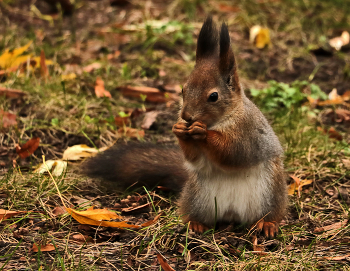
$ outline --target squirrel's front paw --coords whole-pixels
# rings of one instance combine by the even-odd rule
[[[205,139],[207,135],[207,128],[206,124],[202,123],[198,121],[195,121],[188,129],[188,134],[194,139]]]
[[[178,138],[185,139],[189,137],[188,131],[188,127],[187,127],[186,123],[179,122],[175,124],[172,129],[173,132]]]

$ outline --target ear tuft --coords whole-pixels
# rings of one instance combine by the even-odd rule
[[[198,40],[197,43],[196,60],[198,60],[205,57],[208,57],[216,53],[218,45],[218,32],[215,24],[213,21],[211,16],[208,16],[203,25],[199,34]]]
[[[225,57],[226,57],[230,48],[230,38],[228,28],[226,24],[224,23],[223,22],[221,26],[220,37],[220,58]]]
[[[230,38],[228,28],[226,24],[222,22],[220,33],[220,56],[219,54],[220,60],[220,69],[223,74],[232,74],[233,71],[235,66],[235,60],[233,52],[231,46]]]

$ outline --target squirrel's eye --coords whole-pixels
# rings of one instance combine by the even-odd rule
[[[208,99],[209,102],[216,102],[218,99],[218,93],[217,92],[213,92],[213,94],[212,92]]]
[[[181,91],[182,93],[183,95],[183,87]]]

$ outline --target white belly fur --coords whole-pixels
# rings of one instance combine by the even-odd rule
[[[263,163],[244,169],[229,171],[214,167],[207,159],[203,159],[194,163],[186,163],[187,168],[198,176],[198,182],[200,186],[200,193],[198,193],[198,200],[206,211],[206,223],[211,224],[215,222],[215,197],[217,206],[217,221],[222,221],[244,223],[254,223],[261,218],[266,215],[267,206],[270,201],[271,193],[271,185],[272,169]]]

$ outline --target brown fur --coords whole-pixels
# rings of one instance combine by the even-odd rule
[[[271,178],[272,182],[270,200],[265,202],[266,216],[262,224],[265,232],[269,235],[276,229],[276,225],[284,217],[286,210],[286,186],[282,161],[283,152],[277,137],[261,112],[245,95],[239,83],[236,64],[230,44],[227,28],[224,23],[221,28],[220,39],[213,24],[210,18],[204,24],[198,39],[196,65],[183,88],[183,103],[178,124],[174,125],[173,131],[178,137],[180,146],[184,153],[186,160],[195,167],[197,161],[203,156],[217,167],[225,171],[251,167],[263,163],[272,168]],[[201,202],[198,202],[202,191],[200,179],[193,170],[185,185],[180,200],[180,211],[184,216],[185,221],[193,220],[197,222],[206,221],[206,211],[201,209]],[[207,100],[212,92],[217,92],[219,98],[215,103]],[[202,36],[207,38],[210,34],[214,37],[210,42],[203,41]],[[200,48],[211,43],[211,51],[206,48]],[[229,210],[230,214],[234,214],[235,210]]]
[[[213,221],[208,218],[208,213],[212,211],[211,200],[216,196],[222,205],[235,206],[236,209],[224,209],[221,220],[229,222],[241,221],[244,216],[245,221],[258,220],[264,217],[256,226],[271,238],[276,232],[278,224],[285,215],[287,202],[286,185],[282,160],[283,151],[278,139],[266,119],[260,111],[245,95],[240,85],[237,71],[237,67],[231,47],[227,26],[223,23],[219,34],[211,18],[207,18],[199,34],[195,68],[184,85],[182,107],[178,121],[173,127],[173,131],[178,138],[182,153],[178,149],[147,144],[133,144],[109,150],[88,161],[83,170],[90,176],[103,178],[117,183],[124,188],[136,181],[139,185],[164,185],[181,191],[179,210],[185,222],[192,221],[192,228],[199,231],[206,229],[206,226],[213,226]],[[232,191],[241,191],[250,195],[250,186],[259,188],[251,193],[261,200],[261,207],[254,202],[257,212],[252,211],[251,200],[239,210],[240,197]],[[207,194],[211,197],[213,181],[218,192],[211,199],[203,198]],[[234,198],[221,198],[228,190]],[[211,95],[217,91],[218,99],[214,101],[210,100]],[[257,175],[248,176],[253,170]],[[253,214],[248,220],[244,215]],[[203,181],[207,187],[203,187]]]

